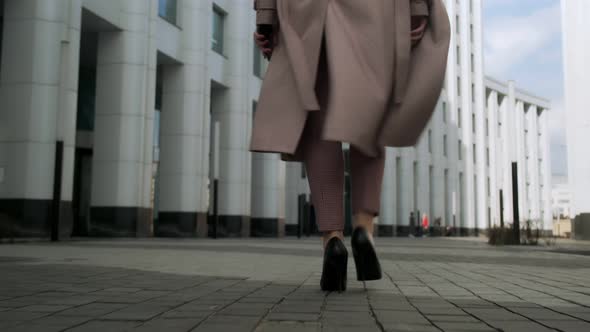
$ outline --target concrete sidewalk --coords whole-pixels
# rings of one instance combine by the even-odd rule
[[[349,243],[348,290],[343,293],[324,293],[319,288],[322,258],[319,238],[303,239],[204,239],[192,240],[160,239],[86,240],[57,243],[0,244],[0,331],[7,331],[590,331],[590,256],[551,252],[555,248],[532,247],[490,247],[478,240],[375,238],[385,274],[383,280],[362,283],[355,280],[355,268]]]

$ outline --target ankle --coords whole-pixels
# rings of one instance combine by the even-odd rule
[[[375,217],[373,213],[364,211],[358,211],[354,216],[353,223],[353,227],[363,227],[368,230],[367,231],[371,232],[373,231],[374,217]]]
[[[322,241],[324,249],[329,240],[334,237],[339,237],[342,241],[344,237],[343,234],[343,233],[340,229],[340,231],[331,231],[323,232],[322,237]]]

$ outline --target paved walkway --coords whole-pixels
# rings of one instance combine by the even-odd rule
[[[46,243],[0,245],[0,331],[9,331],[355,331],[590,331],[590,256],[567,253],[552,252],[556,248],[520,247],[492,248],[481,242],[452,239],[376,239],[385,275],[382,280],[362,283],[355,280],[354,263],[350,252],[348,290],[342,294],[320,292],[321,250],[319,238],[299,240],[287,239],[256,239],[184,240],[162,239],[132,240],[82,240],[56,244]],[[590,247],[580,246],[575,248],[580,254]]]

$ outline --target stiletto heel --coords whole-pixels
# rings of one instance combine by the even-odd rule
[[[337,237],[333,237],[327,242],[324,255],[323,269],[320,284],[322,290],[327,291],[332,291],[336,290],[340,292],[346,290],[347,263],[348,259],[348,253],[342,241]]]
[[[351,243],[357,274],[357,280],[361,281],[374,280],[378,280],[382,278],[382,274],[381,267],[374,248],[366,229],[363,227],[356,227],[353,231]]]

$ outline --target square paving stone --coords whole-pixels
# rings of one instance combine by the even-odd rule
[[[18,308],[18,311],[41,312],[43,312],[50,313],[62,311],[71,307],[70,305],[48,305],[42,304],[44,305],[32,305],[24,307]]]
[[[241,299],[237,302],[250,303],[269,303],[274,304],[280,302],[281,298],[283,297],[279,298],[265,297],[267,298],[261,297],[249,297],[249,296]]]
[[[127,304],[105,303],[92,303],[60,311],[57,315],[70,316],[98,317],[109,313],[114,311],[119,310],[128,306]]]
[[[270,306],[266,305],[262,306],[258,306],[245,304],[238,303],[240,304],[233,304],[226,307],[217,313],[220,314],[225,315],[248,316],[257,316],[262,317],[270,310]]]
[[[169,332],[185,332],[189,331],[198,325],[203,319],[164,319],[156,318],[134,328],[130,331],[145,332],[160,332],[164,331]]]
[[[230,316],[216,315],[202,322],[195,328],[190,331],[202,331],[213,332],[217,331],[222,332],[237,331],[235,332],[248,331],[252,331],[258,324],[261,319],[256,317],[234,316]]]
[[[325,325],[322,329],[319,323],[313,322],[286,322],[268,321],[264,321],[256,328],[255,332],[319,332],[326,331]]]
[[[487,322],[491,325],[499,329],[501,329],[505,332],[545,332],[554,331],[553,329],[549,329],[541,325],[531,321],[495,321],[497,322],[491,321],[493,322]]]
[[[442,307],[438,308],[434,307],[418,307],[417,309],[422,313],[428,315],[464,315],[465,313],[464,311],[455,307]]]
[[[495,329],[490,327],[485,324],[481,323],[467,323],[447,322],[441,322],[435,324],[444,331],[496,331]]]
[[[376,316],[378,321],[384,323],[396,323],[413,324],[417,324],[430,325],[430,323],[423,315],[418,312],[400,311],[386,311],[376,310],[374,312]]]
[[[28,296],[24,297],[14,298],[8,300],[0,301],[0,307],[5,307],[16,308],[37,304],[41,304],[45,301],[43,299],[32,296]]]
[[[72,328],[65,331],[72,332],[106,332],[104,331],[113,332],[121,332],[126,331],[139,325],[141,322],[134,322],[112,321],[98,321],[94,320]]]
[[[324,310],[327,311],[337,311],[356,312],[367,312],[371,311],[369,306],[361,305],[341,305],[329,304],[325,306]]]
[[[63,298],[54,299],[46,301],[42,304],[53,305],[64,305],[77,306],[90,303],[97,301],[99,297],[90,296],[86,295],[73,295],[75,296],[70,296]]]
[[[48,313],[42,312],[19,311],[12,310],[10,311],[6,311],[0,312],[0,322],[9,321],[28,321],[42,317],[48,315]]]
[[[530,319],[535,320],[576,320],[570,317],[547,309],[539,308],[510,308],[510,310],[518,313]]]
[[[467,315],[427,315],[427,318],[432,321],[436,323],[437,322],[452,322],[473,323],[480,322],[480,321],[471,316]]]
[[[172,319],[188,319],[195,318],[193,319],[201,318],[205,318],[213,314],[215,312],[211,311],[185,311],[175,310],[171,310],[166,312],[165,312],[160,316],[161,318]]]
[[[375,320],[371,313],[367,312],[334,312],[326,311],[321,314],[321,319],[329,324],[334,325],[376,325]]]
[[[502,307],[511,308],[543,308],[537,304],[524,301],[514,302],[516,301],[499,301],[494,303]]]
[[[590,313],[586,313],[572,312],[568,312],[568,315],[572,316],[578,319],[586,321],[590,321]]]
[[[16,332],[58,332],[63,331],[72,326],[62,325],[53,325],[35,324],[27,322],[27,323],[11,326],[9,330],[5,331]]]
[[[553,321],[539,320],[538,322],[549,327],[558,329],[565,332],[583,332],[590,331],[590,323],[585,322],[581,321]]]
[[[303,313],[318,313],[321,311],[322,305],[317,303],[308,304],[303,302],[294,302],[285,302],[281,303],[274,308],[272,312]]]
[[[266,316],[265,319],[271,321],[318,321],[320,316],[319,313],[301,313],[293,312],[295,313],[281,312],[272,312]]]
[[[399,303],[393,302],[371,301],[370,303],[372,308],[375,310],[386,310],[407,311],[416,311],[416,310],[410,303],[406,302],[397,302]]]
[[[439,329],[431,325],[419,324],[397,323],[382,323],[383,327],[385,331],[390,332],[400,332],[404,331],[421,332],[440,332]]]
[[[169,310],[169,307],[158,306],[144,305],[134,305],[110,313],[105,315],[100,318],[103,320],[120,320],[143,321],[148,320],[165,312]]]
[[[358,331],[366,332],[380,332],[381,330],[378,326],[374,325],[356,326],[349,326],[333,325],[329,325],[323,324],[322,327],[321,331],[324,332],[360,332]]]
[[[479,309],[465,308],[464,310],[473,315],[484,321],[497,321],[501,320],[510,321],[527,320],[526,318],[508,311],[504,309]]]

